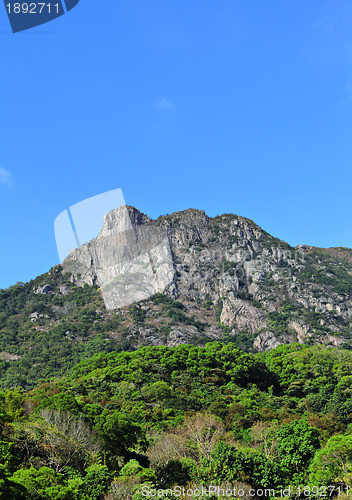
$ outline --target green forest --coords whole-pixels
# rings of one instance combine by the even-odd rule
[[[336,347],[297,344],[282,345],[267,352],[253,352],[251,335],[245,331],[234,334],[219,321],[223,302],[176,300],[161,294],[119,311],[106,311],[98,286],[77,286],[59,265],[28,283],[20,283],[0,292],[0,499],[79,500],[139,500],[156,497],[189,499],[222,498],[346,498],[352,486],[352,351],[348,342]],[[174,347],[152,345],[152,337],[141,337],[139,331],[154,331],[154,337],[165,340],[171,329],[192,326],[198,333],[187,343]],[[298,304],[284,302],[278,311],[267,314],[272,330],[278,333],[286,331],[289,320],[302,313]],[[209,323],[222,335],[218,341],[207,337]],[[240,297],[254,303],[251,295]]]
[[[228,498],[227,491],[235,489],[239,498],[279,497],[289,498],[344,498],[352,484],[352,351],[294,344],[279,347],[266,353],[245,353],[232,343],[211,342],[202,347],[183,345],[174,348],[145,346],[135,351],[100,353],[82,361],[65,376],[47,379],[28,392],[18,387],[5,390],[0,394],[1,452],[0,469],[1,499],[74,499],[137,500],[149,497],[192,498],[187,493],[195,492],[193,498]],[[213,488],[210,494],[197,488]]]

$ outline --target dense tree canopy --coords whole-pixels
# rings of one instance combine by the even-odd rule
[[[64,377],[45,381],[28,393],[19,388],[0,393],[0,486],[1,498],[76,499],[143,499],[143,488],[170,488],[197,485],[240,485],[244,488],[273,488],[279,495],[280,489],[290,486],[294,497],[301,487],[308,485],[346,487],[352,485],[352,450],[351,437],[352,413],[349,409],[352,378],[349,374],[352,363],[352,352],[299,345],[283,346],[264,354],[243,353],[234,345],[214,342],[201,347],[183,345],[171,349],[166,347],[144,347],[134,352],[120,352],[100,353],[80,363]]]

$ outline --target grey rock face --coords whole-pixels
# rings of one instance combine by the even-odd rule
[[[16,361],[22,358],[20,357],[22,356],[11,354],[5,351],[1,352],[0,353],[0,360],[12,361]]]
[[[192,336],[198,333],[198,329],[192,325],[188,327],[183,327],[173,328],[167,337],[167,347],[174,347],[183,344],[188,344]]]
[[[297,336],[297,341],[300,343],[304,343],[305,340],[312,335],[309,331],[309,327],[306,325],[297,320],[292,320],[289,324],[289,328],[290,328],[296,332]]]
[[[233,292],[229,292],[223,303],[223,307],[220,318],[220,322],[230,327],[235,327],[236,330],[243,330],[247,329],[251,333],[261,330],[263,328],[268,328],[268,322],[264,312],[251,305],[246,301],[235,297]]]
[[[47,284],[43,286],[38,288],[35,292],[35,293],[40,294],[44,294],[46,295],[52,293],[53,291],[52,287],[48,284]]]
[[[146,299],[159,292],[163,292],[172,283],[174,276],[174,271],[168,237],[165,230],[136,210],[129,210],[125,207],[121,207],[109,213],[104,218],[104,225],[98,237],[90,242],[72,251],[64,263],[64,269],[71,271],[84,283],[92,284],[97,283],[101,288],[107,310],[116,309]]]
[[[279,346],[281,344],[280,343],[275,336],[273,332],[263,332],[257,336],[254,342],[253,347],[257,349],[259,351],[268,351]]]
[[[61,285],[59,288],[60,292],[63,296],[68,295],[70,292],[70,287],[66,285]]]
[[[47,315],[39,314],[38,312],[34,312],[30,314],[30,322],[33,323],[40,319],[47,319],[50,317]]]
[[[352,327],[352,258],[346,248],[336,256],[333,249],[315,249],[305,246],[293,247],[265,232],[251,220],[231,214],[210,218],[201,210],[190,209],[153,220],[132,207],[111,211],[105,216],[103,228],[97,238],[73,251],[63,264],[64,272],[71,271],[73,280],[79,285],[99,283],[108,309],[120,307],[145,299],[158,292],[165,292],[175,299],[210,303],[219,323],[229,329],[233,335],[245,332],[252,336],[257,336],[253,346],[259,350],[265,350],[280,344],[294,341],[305,342],[308,338],[331,345],[332,337],[343,340]],[[190,331],[179,330],[170,333],[167,343],[174,346],[181,337],[184,344]]]

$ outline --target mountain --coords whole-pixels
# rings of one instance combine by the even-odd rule
[[[352,294],[352,250],[344,248],[321,249],[302,245],[294,247],[268,234],[251,220],[229,213],[211,219],[201,210],[190,209],[153,220],[133,207],[120,208],[105,215],[103,227],[97,238],[72,251],[62,266],[56,266],[47,273],[26,284],[21,283],[0,292],[0,375],[4,386],[33,387],[37,380],[61,374],[81,360],[101,351],[131,350],[143,345],[166,345],[170,347],[186,343],[200,345],[216,340],[231,342],[248,351],[262,351],[293,342],[351,348]]]
[[[320,249],[301,245],[295,248],[265,232],[251,220],[231,214],[210,218],[202,211],[190,209],[153,220],[132,207],[127,207],[132,227],[127,231],[136,237],[126,241],[125,231],[115,233],[113,242],[106,237],[107,232],[120,223],[123,207],[105,216],[104,225],[98,238],[74,251],[64,263],[64,270],[71,272],[73,280],[77,285],[99,283],[99,268],[112,269],[119,262],[114,275],[125,275],[124,264],[132,262],[131,254],[123,250],[137,247],[136,242],[141,234],[153,234],[154,246],[158,243],[154,237],[157,233],[161,242],[165,233],[170,246],[172,258],[168,264],[171,269],[162,268],[162,279],[156,280],[158,284],[154,289],[154,293],[165,291],[170,297],[187,303],[187,308],[199,319],[204,318],[204,307],[214,313],[217,324],[207,318],[208,324],[202,331],[211,337],[221,337],[219,326],[225,335],[237,335],[246,334],[254,339],[253,346],[259,350],[275,347],[280,343],[301,342],[312,342],[339,345],[349,339],[352,316],[352,249]],[[151,311],[146,317],[152,321],[153,315]]]
[[[314,497],[327,494],[339,495],[351,486],[352,454],[352,343],[350,339],[352,254],[350,249],[321,249],[304,246],[294,248],[266,233],[252,221],[232,214],[211,218],[200,210],[187,210],[153,220],[132,207],[121,207],[107,214],[98,237],[72,251],[64,262],[29,283],[20,283],[0,292],[0,458],[0,499],[135,500],[151,496],[187,498],[192,487],[197,492],[191,497],[208,498],[216,485],[219,500],[228,497],[229,487],[237,498],[261,498],[265,496],[284,498]],[[199,487],[210,490],[199,496]]]

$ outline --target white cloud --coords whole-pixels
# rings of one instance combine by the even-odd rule
[[[157,107],[166,109],[171,110],[175,109],[174,108],[173,104],[171,101],[164,97],[160,98],[159,98],[154,101]]]
[[[0,168],[0,184],[10,187],[13,185],[13,180],[11,172],[1,167]]]

